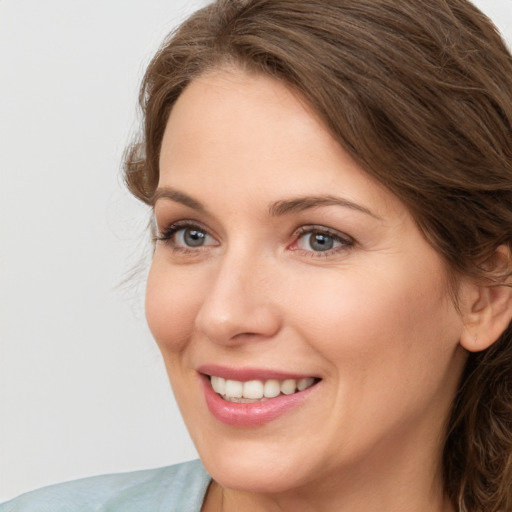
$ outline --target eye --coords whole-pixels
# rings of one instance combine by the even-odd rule
[[[202,246],[206,243],[208,236],[204,231],[194,228],[188,227],[177,230],[174,235],[175,239],[175,243],[185,246],[192,247],[198,247]]]
[[[167,242],[175,249],[190,249],[199,248],[204,246],[217,245],[216,241],[206,230],[199,226],[191,224],[174,223],[158,236],[157,240]]]
[[[296,241],[291,248],[295,250],[300,250],[315,253],[324,253],[328,254],[336,251],[342,249],[352,246],[354,242],[349,237],[325,228],[315,227],[303,227],[296,236]]]

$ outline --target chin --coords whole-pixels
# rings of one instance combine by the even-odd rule
[[[248,458],[236,457],[226,457],[213,461],[203,460],[205,467],[214,480],[224,488],[240,491],[268,494],[282,493],[300,486],[301,482],[300,474],[293,468],[286,467],[279,463],[273,463],[267,460],[257,460]]]
[[[206,469],[213,479],[224,488],[240,491],[270,494],[281,493],[302,487],[318,477],[320,461],[315,459],[315,453],[305,453],[299,449],[303,442],[298,445],[282,433],[271,441],[267,439],[234,439],[230,441],[220,438],[215,440],[202,438],[200,443],[196,443],[197,450]]]

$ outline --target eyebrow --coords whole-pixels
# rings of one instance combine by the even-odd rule
[[[313,208],[324,206],[339,206],[352,209],[361,212],[377,219],[381,218],[379,217],[366,207],[353,202],[347,199],[329,195],[322,195],[318,196],[306,196],[294,198],[287,200],[281,200],[274,203],[269,207],[269,212],[271,216],[279,216],[295,212],[298,212]]]
[[[206,208],[198,201],[190,196],[184,193],[174,189],[166,187],[162,187],[157,189],[150,200],[150,203],[153,207],[159,199],[165,198],[184,205],[192,209],[197,210],[201,212],[207,212]]]
[[[302,196],[285,200],[280,200],[273,203],[269,206],[268,211],[269,215],[274,217],[281,216],[292,213],[304,211],[308,209],[326,206],[339,206],[352,209],[361,212],[377,219],[381,218],[364,206],[355,203],[347,199],[329,195],[320,195],[318,196]],[[207,213],[207,209],[202,203],[188,195],[175,189],[163,187],[156,190],[151,200],[153,207],[159,199],[168,199],[203,213]]]

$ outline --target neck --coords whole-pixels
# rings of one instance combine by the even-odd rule
[[[213,481],[201,512],[236,512],[242,510],[246,512],[294,512],[298,510],[302,512],[368,512],[386,510],[392,510],[396,512],[456,512],[456,509],[444,493],[441,486],[435,486],[431,489],[405,488],[399,485],[384,494],[381,489],[370,488],[364,492],[361,488],[350,490],[323,486],[315,488],[315,492],[309,492],[305,489],[295,489],[283,493],[273,494],[257,493],[233,490],[225,488]]]

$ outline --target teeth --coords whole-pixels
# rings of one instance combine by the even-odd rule
[[[312,386],[314,382],[314,379],[310,377],[307,378],[303,378],[298,381],[297,388],[300,391],[302,391]]]
[[[228,396],[235,398],[241,398],[243,394],[243,383],[240,381],[231,380],[227,379],[225,385],[225,394]]]
[[[267,380],[264,385],[264,396],[268,398],[272,398],[277,396],[281,393],[280,384],[278,380],[270,379],[272,380]]]
[[[302,391],[310,387],[315,383],[315,379],[311,377],[303,378],[298,380],[294,379],[286,379],[282,381],[271,379],[265,381],[257,380],[253,380],[245,382],[227,379],[212,375],[210,378],[212,387],[215,392],[223,396],[226,400],[241,403],[250,403],[254,401],[264,400],[268,398],[274,398],[281,394],[290,395],[298,391]]]
[[[289,395],[295,393],[297,384],[295,379],[287,379],[282,382],[280,388],[282,393],[286,395]]]
[[[262,381],[256,380],[251,380],[253,381],[248,381],[243,384],[243,397],[251,399],[259,399],[263,397],[264,390],[264,386]]]
[[[225,395],[223,395],[223,399],[227,401],[238,403],[253,403],[260,402],[268,400],[269,399],[264,397],[260,399],[239,398],[229,397]]]
[[[226,381],[224,378],[215,376],[211,376],[211,385],[215,392],[223,395],[226,394]]]

